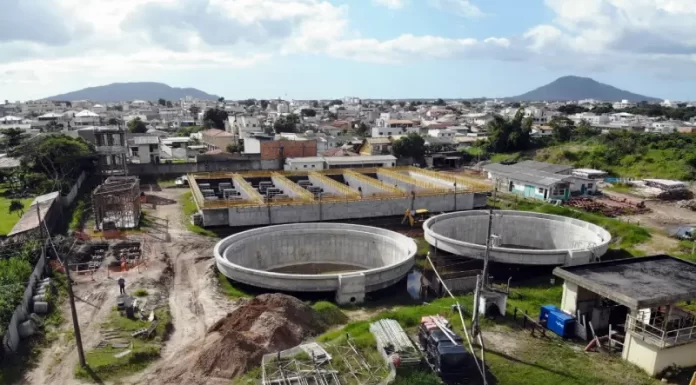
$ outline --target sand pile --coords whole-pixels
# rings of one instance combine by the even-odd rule
[[[247,301],[234,311],[210,327],[204,340],[197,342],[186,348],[182,354],[157,371],[165,378],[163,383],[209,383],[210,378],[229,379],[238,376],[259,365],[264,354],[286,349],[296,346],[311,336],[321,333],[327,327],[320,321],[318,313],[306,304],[293,297],[281,294],[264,294]]]

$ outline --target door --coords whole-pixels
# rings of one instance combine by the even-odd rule
[[[536,188],[533,186],[529,185],[525,185],[524,196],[525,197],[534,197],[535,195]]]

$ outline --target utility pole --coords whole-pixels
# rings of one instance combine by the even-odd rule
[[[65,264],[64,264],[67,283],[67,288],[73,324],[74,331],[80,366],[84,369],[87,365],[86,362],[81,338],[81,334],[76,309],[74,295],[72,287],[72,281],[70,276],[69,259],[69,254],[66,254],[64,260],[65,258]]]

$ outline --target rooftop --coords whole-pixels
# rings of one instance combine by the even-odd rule
[[[344,163],[367,162],[377,162],[392,161],[396,161],[396,157],[392,155],[371,155],[367,156],[359,155],[361,156],[350,157],[340,156],[326,157],[322,158],[328,163],[334,163],[332,164],[340,163]]]
[[[159,144],[159,137],[155,136],[148,135],[146,136],[137,136],[130,139],[133,145],[144,145]]]
[[[563,279],[633,309],[647,308],[684,301],[696,299],[696,264],[666,255],[658,255],[642,258],[634,258],[566,267],[557,267],[553,273]]]
[[[555,174],[539,170],[516,167],[518,165],[505,165],[496,163],[484,166],[484,170],[509,179],[533,184],[537,186],[549,187],[561,183],[565,182],[567,177],[559,174]]]
[[[212,128],[207,130],[203,131],[203,135],[209,136],[226,137],[233,137],[235,136],[231,133],[218,129]]]

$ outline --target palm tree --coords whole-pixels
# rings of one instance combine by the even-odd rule
[[[20,217],[23,215],[24,205],[20,200],[12,200],[10,203],[8,210],[9,214],[13,213],[18,212],[18,216]]]

